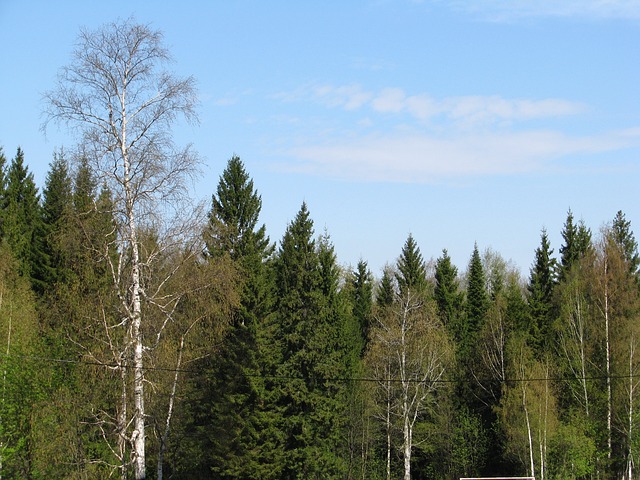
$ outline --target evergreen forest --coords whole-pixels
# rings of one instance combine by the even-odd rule
[[[260,219],[262,198],[241,158],[229,158],[207,205],[199,210],[184,191],[184,179],[197,159],[189,149],[168,148],[171,121],[177,116],[191,117],[192,80],[160,76],[152,102],[143,100],[155,61],[165,55],[154,32],[128,21],[81,35],[74,68],[61,88],[47,95],[50,119],[80,125],[79,148],[54,152],[44,185],[37,186],[21,147],[13,156],[0,149],[0,478],[41,479],[398,479],[453,479],[478,476],[533,476],[537,479],[640,479],[635,460],[640,457],[640,257],[631,224],[621,209],[594,230],[568,210],[556,254],[543,228],[528,272],[522,273],[497,252],[474,245],[464,270],[456,268],[446,250],[424,254],[410,233],[378,279],[363,258],[354,266],[339,263],[329,232],[316,232],[311,207],[303,201],[280,239],[271,239]],[[93,97],[71,89],[83,81],[101,88]],[[138,109],[125,108],[124,92],[125,85]],[[117,62],[126,50],[140,62]],[[107,77],[86,75],[96,64]],[[104,111],[86,104],[104,101]]]

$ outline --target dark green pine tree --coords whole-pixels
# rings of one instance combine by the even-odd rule
[[[333,301],[338,291],[338,284],[340,277],[340,270],[337,264],[337,258],[335,253],[335,249],[326,230],[319,238],[317,244],[317,250],[320,272],[322,294],[330,301]]]
[[[466,316],[462,333],[462,343],[465,348],[470,347],[473,343],[484,322],[487,311],[489,307],[489,299],[487,291],[485,274],[477,244],[475,244],[468,268],[467,288],[466,297],[465,310]]]
[[[464,301],[460,324],[456,337],[457,351],[457,367],[453,375],[456,381],[453,386],[454,392],[452,405],[454,418],[452,426],[455,435],[472,436],[481,436],[480,431],[489,431],[492,419],[491,410],[486,406],[484,386],[477,381],[469,381],[478,377],[478,368],[480,364],[480,352],[477,347],[481,331],[485,323],[490,304],[486,275],[478,247],[476,242],[470,259],[467,271],[466,297]],[[475,452],[478,456],[475,460],[456,447],[457,451],[463,453],[462,458],[456,458],[458,454],[454,453],[452,457],[455,463],[465,464],[469,463],[464,469],[470,468],[477,469],[487,460],[482,457],[482,448]]]
[[[74,208],[78,215],[85,215],[93,209],[97,191],[97,184],[87,160],[86,157],[82,157],[79,162],[75,175],[73,183],[73,194],[72,199]]]
[[[463,314],[464,294],[459,289],[457,274],[457,268],[453,265],[446,249],[444,249],[441,257],[437,259],[435,269],[435,284],[434,295],[441,320],[448,330],[458,342],[461,340],[461,326],[460,322]]]
[[[634,275],[640,278],[640,256],[638,252],[638,244],[631,229],[631,222],[626,219],[624,214],[622,211],[618,211],[613,221],[611,232],[614,241],[621,249],[623,256],[629,267],[629,271]]]
[[[29,279],[34,290],[41,292],[45,286],[46,275],[45,271],[48,260],[44,246],[44,226],[42,219],[40,202],[38,192],[32,175],[24,163],[24,152],[18,147],[16,156],[9,167],[7,175],[7,183],[2,210],[2,235],[6,240],[20,265],[19,270],[21,275]]]
[[[551,324],[552,324],[553,293],[556,283],[556,260],[552,257],[553,251],[550,246],[546,230],[542,229],[541,242],[535,253],[535,261],[531,269],[528,287],[529,296],[528,301],[531,318],[530,337],[535,347],[544,349],[550,345],[550,336],[552,332]]]
[[[205,255],[213,262],[224,256],[231,258],[243,276],[240,307],[234,312],[232,326],[218,351],[199,363],[203,374],[193,377],[194,393],[187,403],[190,416],[186,429],[200,432],[196,443],[189,447],[200,460],[191,463],[192,475],[208,476],[213,473],[216,478],[258,478],[262,476],[260,456],[255,453],[261,448],[260,433],[269,423],[269,415],[260,411],[265,392],[260,375],[271,345],[261,348],[261,340],[268,332],[264,331],[268,326],[265,322],[272,306],[270,281],[267,263],[274,249],[266,235],[266,226],[257,227],[262,202],[240,159],[236,155],[229,161],[219,181],[216,193],[212,197],[212,205],[204,235],[206,246]],[[211,418],[219,419],[211,426]]]
[[[395,291],[394,276],[389,267],[387,267],[383,270],[383,274],[376,291],[376,307],[384,307],[392,305],[395,299]]]
[[[351,459],[347,453],[347,432],[350,427],[347,414],[353,395],[354,384],[346,379],[358,377],[361,356],[364,343],[359,320],[353,313],[348,290],[339,288],[342,284],[342,271],[338,265],[334,247],[326,231],[317,241],[317,245],[323,300],[323,310],[320,314],[317,331],[312,338],[316,344],[311,345],[311,350],[320,354],[316,367],[317,375],[322,378],[322,386],[317,397],[317,415],[322,421],[321,428],[327,433],[327,437],[322,439],[321,443],[313,448],[311,454],[319,457],[315,471],[325,479],[330,473],[334,476],[345,473],[346,466]],[[318,454],[313,453],[314,448]]]
[[[43,216],[44,220],[47,225],[54,226],[63,220],[66,213],[72,204],[73,188],[73,183],[69,171],[69,167],[63,151],[55,152],[45,182],[45,186],[43,190]]]
[[[575,225],[572,212],[570,208],[562,232],[562,236],[564,241],[563,245],[559,248],[560,258],[560,262],[558,270],[558,280],[561,281],[567,277],[573,265],[588,252],[591,245],[591,231],[586,227],[582,221]]]
[[[412,235],[409,234],[397,263],[398,272],[396,278],[400,290],[401,296],[410,291],[414,293],[422,294],[427,286],[426,273],[426,266],[419,248]]]
[[[0,145],[0,235],[2,231],[2,218],[5,205],[6,185],[7,180],[6,177],[6,170],[7,168],[6,163],[6,159],[3,148]]]
[[[351,279],[351,300],[353,307],[353,315],[357,321],[359,328],[359,334],[362,341],[362,345],[360,349],[360,355],[363,355],[366,350],[369,338],[373,305],[373,278],[366,261],[360,259]]]
[[[262,205],[261,198],[254,188],[254,184],[239,157],[234,155],[229,161],[218,183],[216,194],[212,195],[212,205],[209,215],[209,225],[205,235],[207,253],[212,256],[228,254],[234,259],[245,258],[251,255],[259,254],[264,256],[270,253],[269,242],[264,225],[256,229]]]
[[[58,240],[64,253],[64,264],[63,268],[68,286],[74,285],[78,288],[93,291],[103,288],[111,283],[110,272],[103,256],[104,252],[108,250],[113,251],[114,230],[111,192],[105,185],[99,190],[86,158],[81,158],[72,179],[71,207],[67,211],[67,218]]]
[[[344,476],[344,464],[341,446],[337,443],[340,431],[342,409],[337,406],[334,399],[338,397],[335,383],[329,379],[334,378],[336,339],[331,337],[337,335],[332,316],[327,315],[327,298],[323,289],[326,283],[327,270],[322,268],[316,244],[313,238],[313,223],[310,216],[305,203],[285,231],[275,264],[276,302],[272,348],[278,350],[278,357],[272,365],[274,376],[266,385],[274,420],[280,428],[264,435],[265,446],[270,448],[261,452],[269,470],[268,478],[336,478]]]
[[[45,240],[45,247],[49,261],[48,269],[47,284],[51,286],[65,278],[64,267],[64,252],[60,244],[61,235],[69,226],[69,221],[72,207],[73,187],[68,165],[62,150],[58,153],[54,153],[54,157],[47,175],[43,192],[43,200],[42,211],[44,227],[46,233]]]

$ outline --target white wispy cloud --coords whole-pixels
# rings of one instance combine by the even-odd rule
[[[281,167],[291,171],[361,181],[373,181],[423,183],[435,183],[472,176],[524,174],[548,170],[558,158],[576,155],[585,156],[624,149],[640,147],[640,128],[587,137],[574,137],[551,131],[500,132],[488,134],[468,134],[444,137],[421,134],[374,135],[321,145],[310,145],[290,149],[288,153],[294,161]]]
[[[334,107],[338,106],[350,110],[355,110],[360,108],[371,100],[373,94],[362,89],[362,87],[356,84],[340,86],[337,87],[326,85],[312,87],[312,95],[321,100],[329,106]]]
[[[540,130],[539,123],[531,124],[528,120],[550,120],[588,112],[588,107],[582,103],[556,98],[532,99],[474,95],[436,98],[426,93],[408,94],[401,88],[391,87],[373,91],[356,84],[338,86],[326,85],[307,85],[293,92],[279,94],[276,98],[289,102],[314,103],[327,109],[326,113],[341,109],[343,114],[329,113],[331,120],[325,120],[333,127],[319,136],[315,131],[304,138],[298,137],[296,145],[284,149],[284,156],[290,159],[278,167],[289,171],[361,181],[412,182],[424,183],[448,181],[464,177],[506,175],[521,175],[536,172],[546,172],[572,163],[581,158],[591,161],[595,155],[640,147],[640,127],[604,133],[579,135],[549,129]]]
[[[447,5],[455,9],[484,19],[496,21],[508,21],[532,17],[563,17],[601,19],[625,19],[640,20],[640,0],[448,0],[444,2],[440,0],[435,0],[436,2]]]
[[[385,114],[407,114],[414,118],[423,122],[438,118],[465,125],[473,123],[488,123],[498,121],[516,121],[579,114],[587,108],[581,103],[560,99],[510,99],[497,96],[463,96],[438,99],[426,93],[408,94],[401,88],[389,87],[376,92],[367,90],[357,84],[340,86],[322,85],[304,87],[293,92],[279,94],[278,98],[289,101],[314,100],[330,108],[341,108],[351,111],[368,108],[375,112]]]

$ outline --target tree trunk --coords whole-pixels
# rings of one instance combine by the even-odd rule
[[[524,410],[526,423],[528,440],[529,448],[530,470],[530,474],[532,477],[535,476],[535,467],[534,456],[533,441],[528,409],[527,404],[527,400],[526,396],[527,390],[527,383],[524,379],[524,368],[522,368],[523,379],[522,384],[522,405]]]
[[[12,324],[12,316],[10,311],[8,318],[8,322],[7,345],[5,362],[8,361],[10,353]],[[2,480],[3,476],[3,461],[5,445],[4,444],[4,439],[3,436],[0,440],[0,480]],[[3,384],[2,405],[4,408],[6,393],[6,375],[7,377],[6,362],[5,367],[3,371]],[[4,292],[0,291],[0,310],[1,310],[3,298],[3,293]],[[0,427],[2,427],[2,421],[2,417],[0,417]]]
[[[630,480],[633,479],[633,451],[632,447],[633,433],[633,420],[634,410],[633,406],[634,400],[634,393],[635,387],[634,383],[635,379],[634,377],[633,360],[635,352],[634,335],[631,335],[630,341],[629,360],[629,391],[628,422],[627,440],[628,444],[627,449],[627,459],[626,478]]]
[[[143,354],[142,334],[140,330],[140,323],[141,319],[140,312],[139,283],[139,277],[133,283],[139,287],[135,288],[134,299],[137,293],[137,300],[134,300],[134,339],[135,343],[134,362],[134,405],[135,409],[134,418],[134,427],[133,438],[135,457],[135,480],[144,480],[146,476],[145,439],[145,413],[144,390],[144,377]]]
[[[122,384],[122,388],[120,402],[120,409],[117,416],[117,429],[118,435],[117,446],[120,463],[120,474],[121,480],[127,480],[127,460],[126,456],[127,446],[127,410],[128,405],[127,386],[127,363],[120,366],[120,375]]]
[[[145,445],[146,441],[145,424],[144,381],[143,336],[141,329],[142,316],[141,307],[141,265],[139,249],[136,216],[134,208],[136,194],[131,183],[131,166],[127,144],[127,115],[125,98],[126,86],[124,86],[121,100],[122,116],[121,139],[121,150],[123,162],[123,183],[127,221],[127,238],[131,252],[131,307],[130,311],[131,331],[131,338],[134,348],[134,357],[133,361],[134,371],[134,430],[132,434],[132,439],[134,451],[134,480],[145,480],[146,474],[146,462]]]
[[[181,338],[176,366],[169,402],[167,416],[165,422],[165,428],[160,438],[160,442],[157,465],[157,480],[163,480],[163,465],[167,442],[170,431],[172,417],[174,409],[179,374],[182,364],[182,358],[186,333]]]
[[[387,480],[391,480],[391,407],[392,409],[391,400],[391,370],[389,366],[387,378],[387,393],[386,416],[386,438],[387,442],[386,461],[386,475]]]
[[[407,328],[408,316],[409,294],[407,294],[407,303],[403,308],[403,315],[401,329],[401,355],[400,372],[402,383],[402,406],[403,428],[403,449],[404,471],[404,480],[410,480],[411,476],[411,469],[412,431],[410,423],[410,417],[411,415],[408,396],[408,391],[409,387],[407,365],[407,340],[406,338],[408,327]]]
[[[607,396],[607,457],[610,461],[612,454],[612,396],[611,373],[611,355],[610,332],[609,303],[608,278],[608,260],[606,257],[607,253],[605,251],[604,268],[604,312],[605,326],[606,374]]]
[[[581,305],[581,302],[578,298],[576,306],[579,326],[580,326],[579,333],[580,351],[581,373],[586,416],[589,417],[589,402],[587,386],[587,375],[586,368],[587,362],[585,350],[585,341],[584,322]]]
[[[404,466],[404,480],[411,480],[411,467],[412,433],[412,429],[409,423],[409,419],[405,417],[403,432],[404,442],[403,446]]]

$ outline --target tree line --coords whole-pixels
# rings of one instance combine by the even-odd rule
[[[377,279],[362,259],[355,267],[340,265],[328,232],[316,233],[309,206],[303,202],[278,242],[273,242],[259,221],[263,200],[239,156],[230,158],[204,211],[192,205],[183,185],[199,162],[193,151],[172,146],[170,125],[179,116],[194,118],[193,79],[178,79],[155,68],[169,58],[158,32],[130,20],[81,33],[72,67],[63,69],[58,86],[46,95],[48,120],[70,124],[80,136],[78,149],[55,152],[41,194],[19,148],[10,162],[0,149],[0,359],[3,367],[0,401],[0,478],[327,479],[455,479],[468,476],[531,475],[539,479],[638,479],[635,462],[640,446],[640,300],[640,255],[630,223],[621,210],[595,234],[569,210],[561,232],[563,241],[556,258],[544,228],[527,277],[496,252],[474,246],[466,270],[460,273],[444,249],[436,259],[425,259],[411,234]]]

